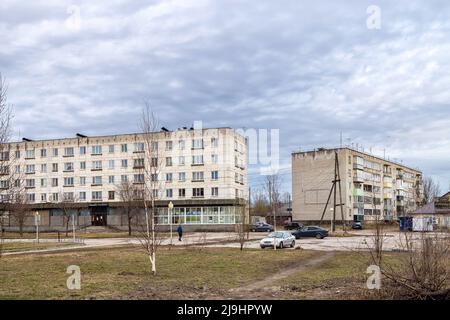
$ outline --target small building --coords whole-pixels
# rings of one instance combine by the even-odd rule
[[[420,208],[416,210],[412,213],[413,219],[417,221],[416,224],[419,225],[425,222],[430,221],[433,226],[433,230],[440,229],[450,229],[450,191],[444,195],[440,197],[436,197],[433,202],[427,204]],[[417,222],[421,220],[423,222]]]

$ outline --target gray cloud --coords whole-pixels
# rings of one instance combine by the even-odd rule
[[[77,132],[89,134],[110,134],[137,130],[138,116],[144,100],[149,99],[165,125],[172,128],[189,125],[195,120],[203,120],[205,127],[224,126],[280,129],[282,165],[288,168],[292,150],[339,145],[339,132],[343,132],[345,142],[359,143],[379,154],[386,153],[437,178],[445,189],[449,184],[448,161],[450,154],[450,97],[449,22],[450,4],[446,1],[340,1],[223,1],[194,0],[186,1],[110,1],[102,5],[86,1],[44,1],[22,2],[3,0],[0,5],[0,70],[7,77],[10,88],[10,102],[15,105],[15,135],[38,138],[70,136]],[[381,8],[381,30],[366,29],[366,8],[373,3]],[[73,4],[80,8],[79,30],[70,24],[73,17],[68,10]],[[283,169],[284,186],[288,189],[290,183],[289,170]],[[256,188],[261,181],[253,172],[250,180]]]

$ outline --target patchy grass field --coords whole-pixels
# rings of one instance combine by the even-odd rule
[[[71,252],[14,256],[3,256],[0,260],[0,299],[225,299],[229,298],[272,299],[360,299],[368,275],[365,272],[368,265],[367,259],[357,253],[347,252],[328,252],[300,250],[240,250],[232,248],[186,248],[160,249],[157,262],[158,273],[155,277],[150,275],[148,257],[136,247],[93,249]],[[68,265],[78,265],[81,270],[81,290],[68,290],[66,286],[68,276],[66,272]],[[276,279],[256,289],[247,291],[247,287],[271,278]],[[311,260],[322,262],[309,265]],[[284,276],[285,270],[292,270]],[[392,254],[392,259],[396,259],[396,254]]]
[[[227,289],[240,286],[263,278],[297,262],[314,256],[321,253],[295,250],[272,251],[224,249],[160,249],[158,257],[158,273],[156,277],[150,276],[148,258],[144,253],[134,248],[120,248],[122,249],[94,250],[66,253],[13,256],[3,256],[0,260],[0,299],[79,299],[130,298],[134,299],[153,298],[192,298],[222,296]],[[66,286],[67,275],[66,270],[69,265],[77,265],[81,268],[82,278],[82,291],[69,291]]]

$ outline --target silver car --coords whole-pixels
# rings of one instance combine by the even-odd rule
[[[271,233],[260,241],[260,247],[263,249],[267,247],[272,247],[272,249],[275,245],[277,248],[291,247],[291,248],[295,246],[295,237],[288,231],[277,231]]]

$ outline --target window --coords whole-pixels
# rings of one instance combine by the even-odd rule
[[[144,183],[144,174],[136,174],[135,173],[133,182],[136,183],[140,184]]]
[[[69,172],[74,171],[74,166],[72,162],[67,162],[69,163],[64,163],[64,171]]]
[[[79,193],[79,200],[81,201],[85,201],[86,199],[86,192],[82,191],[80,192]]]
[[[31,150],[26,150],[26,158],[29,159],[34,159],[35,157],[35,150],[33,149],[29,149]]]
[[[154,167],[158,167],[158,158],[154,157],[152,158],[151,159],[151,166]]]
[[[203,197],[204,195],[204,188],[193,188],[193,197]]]
[[[86,153],[86,147],[85,146],[81,146],[80,149],[80,155],[85,155]]]
[[[74,199],[74,193],[72,192],[65,192],[63,195],[64,202],[65,201],[73,201]]]
[[[8,161],[9,159],[9,152],[7,151],[3,152],[0,152],[0,160],[3,161]]]
[[[178,196],[181,197],[185,197],[186,195],[186,189],[182,188],[183,189],[179,189],[178,192]]]
[[[86,185],[86,177],[82,177],[78,178],[80,179],[80,185],[82,186]]]
[[[0,181],[0,189],[9,189],[9,181],[5,180],[1,180],[3,181]]]
[[[211,163],[214,164],[218,164],[218,155],[216,154],[212,154],[211,157]]]
[[[203,165],[203,155],[196,155],[192,156],[192,164],[195,165]]]
[[[102,161],[93,161],[92,164],[92,170],[102,170]]]
[[[166,151],[172,151],[173,147],[173,145],[172,141],[166,141]]]
[[[158,151],[158,142],[151,142],[151,150],[152,152],[157,151]]]
[[[45,193],[41,193],[40,198],[41,202],[46,202],[47,200],[47,194]]]
[[[218,195],[218,187],[215,187],[211,188],[211,196],[217,197]]]
[[[30,174],[35,173],[35,165],[33,164],[31,165],[26,165],[26,173]]]
[[[192,142],[192,149],[203,149],[203,139],[193,139]]]
[[[113,145],[109,145],[108,150],[109,153],[114,153],[115,151],[115,146]]]
[[[127,168],[128,167],[128,163],[127,159],[122,159],[121,162],[121,167],[123,168]]]
[[[74,178],[72,177],[65,177],[64,180],[64,186],[73,186],[74,184]]]
[[[178,163],[180,164],[178,165],[185,165],[185,157],[184,156],[180,156],[179,159]]]
[[[135,143],[134,146],[135,152],[144,152],[145,147],[144,143],[138,142],[140,143]]]
[[[121,152],[124,153],[128,152],[127,144],[121,144]]]
[[[126,175],[121,175],[121,182],[127,182],[128,180],[128,176]]]
[[[17,159],[21,158],[20,157],[21,152],[18,150],[16,150],[15,153],[15,158]]]
[[[109,176],[108,179],[108,183],[110,184],[114,184],[114,180],[115,180],[114,176]]]
[[[115,161],[114,160],[110,160],[109,159],[108,164],[109,169],[114,169],[115,165]]]
[[[47,164],[41,164],[41,173],[47,173]]]
[[[59,152],[58,148],[54,148],[53,147],[52,152],[53,157],[57,157]]]
[[[81,162],[80,163],[80,170],[85,170],[86,168],[86,163],[87,162],[83,161]]]
[[[29,194],[27,194],[27,200],[30,202],[35,202],[35,194],[33,193]]]
[[[108,200],[114,200],[115,198],[115,192],[113,191],[108,191]]]
[[[41,148],[40,153],[41,158],[45,158],[47,155],[47,150],[46,149],[42,149]]]
[[[58,185],[58,178],[52,178],[52,187],[57,187]]]
[[[184,182],[186,179],[186,173],[184,172],[179,172],[178,175],[178,180],[182,182]]]
[[[75,156],[74,155],[74,148],[72,147],[66,147],[64,150],[64,156],[69,157]]]
[[[35,186],[35,180],[33,179],[26,179],[26,188],[34,188]]]
[[[52,166],[52,172],[58,172],[58,163],[53,163]]]
[[[168,182],[172,182],[173,177],[172,173],[166,173],[166,181]]]
[[[96,155],[101,155],[102,153],[102,146],[100,145],[94,145],[96,146],[92,146],[92,150],[91,154]]]
[[[180,150],[184,150],[185,148],[185,142],[184,140],[180,140],[179,139],[178,144]]]
[[[59,200],[59,194],[57,193],[53,193],[52,196],[52,201],[58,202]]]
[[[151,174],[151,181],[154,182],[158,181],[158,174]]]
[[[211,147],[218,147],[218,138],[216,137],[212,137],[211,140]]]
[[[158,189],[154,189],[152,190],[153,192],[152,193],[154,198],[158,198],[159,194],[159,193]]]
[[[218,180],[219,176],[219,172],[217,171],[212,171],[211,174],[211,179],[214,180]]]
[[[166,157],[166,166],[172,166],[172,157]]]
[[[101,185],[102,183],[102,177],[100,176],[93,176],[92,179],[92,184],[95,185]]]
[[[166,197],[168,198],[172,198],[173,196],[173,190],[171,189],[166,189]]]
[[[93,191],[92,194],[92,200],[95,201],[102,200],[102,192],[100,191]]]
[[[20,173],[21,172],[21,168],[20,165],[16,165],[15,168],[15,173]]]
[[[134,159],[134,166],[135,170],[137,168],[144,168],[144,158],[140,158],[138,159]]]
[[[43,178],[41,179],[40,180],[40,186],[43,187],[47,187],[47,179]]]
[[[204,173],[202,172],[192,172],[192,180],[195,181],[203,181],[204,179]]]

